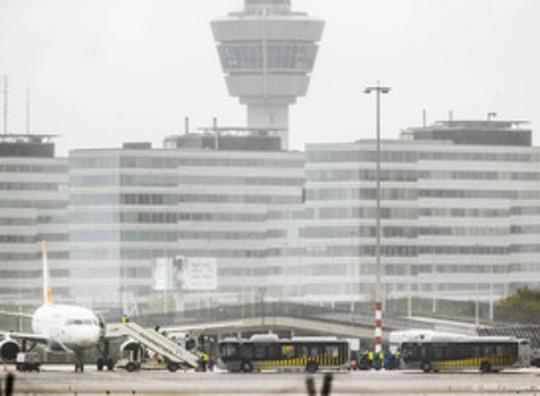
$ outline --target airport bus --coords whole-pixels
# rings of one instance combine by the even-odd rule
[[[274,370],[296,368],[305,370],[312,373],[321,370],[347,368],[349,363],[349,342],[332,337],[294,337],[290,339],[280,339],[275,335],[255,335],[248,339],[240,339],[236,338],[226,339],[220,342],[218,366],[231,372],[249,372],[265,370]]]
[[[401,359],[400,367],[404,369],[420,369],[427,373],[431,372],[461,370],[475,368],[484,373],[497,372],[506,368],[528,367],[530,363],[531,350],[529,340],[511,337],[471,336],[461,336],[457,335],[447,336],[438,335],[420,340],[403,341],[400,346]]]

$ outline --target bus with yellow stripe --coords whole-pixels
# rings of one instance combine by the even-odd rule
[[[400,346],[400,352],[401,356],[400,367],[404,369],[420,369],[426,373],[431,372],[477,369],[484,373],[495,372],[508,368],[528,367],[530,363],[531,351],[529,340],[510,337],[482,336],[456,336],[434,336],[419,340],[403,341]]]
[[[263,370],[300,369],[313,373],[319,370],[336,370],[349,367],[349,345],[347,341],[338,339],[334,337],[294,337],[290,339],[281,339],[274,335],[255,335],[248,339],[229,338],[220,342],[219,349],[218,367],[234,373],[259,371]]]

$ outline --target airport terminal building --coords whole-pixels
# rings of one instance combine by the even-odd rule
[[[67,222],[69,194],[67,173],[68,167],[67,159],[55,157],[53,135],[5,134],[0,137],[0,300],[13,308],[31,306],[35,307],[42,302],[42,265],[40,240],[49,240],[49,259],[55,263],[51,267],[51,275],[54,279],[55,293],[59,298],[68,298],[72,292],[69,277],[68,242],[68,229]]]
[[[540,149],[531,146],[531,131],[518,122],[492,121],[449,121],[422,128],[411,128],[403,131],[401,139],[382,141],[381,156],[381,267],[384,299],[406,298],[414,295],[433,300],[435,310],[438,299],[495,301],[525,285],[535,288],[540,287],[540,246],[538,242],[540,202]],[[368,300],[373,297],[375,284],[375,210],[376,202],[375,141],[360,141],[352,144],[309,144],[306,148],[306,210],[309,218],[301,230],[306,248],[304,260],[306,277],[303,282],[304,298],[315,301],[339,301]]]
[[[153,271],[155,260],[164,257],[213,258],[217,260],[219,288],[207,293],[173,292],[182,305],[229,303],[252,302],[255,297],[278,286],[286,264],[278,250],[293,249],[289,244],[291,234],[296,235],[294,243],[299,244],[299,232],[289,220],[288,212],[302,208],[304,177],[304,157],[302,153],[279,151],[279,139],[253,133],[239,137],[238,131],[221,130],[219,138],[206,133],[167,137],[165,144],[166,148],[154,149],[148,144],[127,144],[121,149],[74,150],[69,159],[70,205],[70,257],[73,285],[78,303],[105,307],[147,304],[152,297],[160,297],[153,290]]]
[[[71,151],[69,159],[55,158],[49,141],[23,142],[25,150],[3,150],[0,158],[2,230],[1,250],[2,296],[6,303],[18,301],[34,305],[41,301],[39,240],[48,239],[53,282],[60,301],[75,302],[99,308],[146,307],[161,295],[154,291],[153,272],[156,258],[181,256],[185,258],[209,257],[217,260],[218,289],[199,293],[180,289],[173,293],[184,308],[230,303],[266,301],[298,301],[329,304],[349,304],[373,299],[375,284],[375,250],[376,156],[374,139],[343,143],[308,144],[304,153],[280,150],[277,136],[268,131],[222,128],[217,135],[210,130],[165,138],[164,148],[152,148],[149,144],[129,143],[118,149],[87,149]],[[432,300],[435,308],[439,299],[495,301],[523,286],[540,288],[540,149],[531,145],[531,130],[521,123],[510,121],[446,121],[427,127],[405,129],[399,139],[381,141],[381,267],[384,299],[421,297]]]

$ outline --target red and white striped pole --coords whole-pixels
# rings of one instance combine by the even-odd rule
[[[375,305],[375,353],[377,354],[381,352],[382,350],[382,303],[380,302],[376,302]]]
[[[367,87],[363,92],[367,94],[374,92],[376,93],[376,217],[376,245],[375,254],[376,258],[375,267],[376,276],[375,291],[375,354],[382,352],[382,304],[381,300],[382,293],[381,289],[382,285],[381,278],[381,216],[381,183],[380,172],[381,168],[380,153],[381,149],[380,134],[380,98],[381,94],[388,94],[392,88],[381,86],[379,80],[376,86]]]

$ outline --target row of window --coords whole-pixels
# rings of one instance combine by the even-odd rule
[[[39,279],[42,275],[42,270],[41,269],[37,270],[0,270],[0,279]],[[57,278],[66,277],[70,276],[70,271],[66,269],[67,270],[60,270],[50,269],[50,276],[53,278]]]
[[[416,238],[419,236],[463,236],[472,235],[476,236],[487,235],[496,236],[509,235],[510,231],[508,227],[443,227],[435,227],[393,226],[385,226],[381,228],[381,236],[385,238]],[[331,227],[309,227],[301,230],[301,236],[307,238],[372,238],[376,237],[376,228],[372,226],[333,226]],[[540,226],[536,226],[536,232],[540,233]]]
[[[385,151],[383,146],[380,156],[381,162],[414,162],[423,160],[438,161],[470,161],[501,162],[540,162],[540,152],[519,153],[471,152],[446,152],[436,151],[435,146],[431,152],[419,151],[414,151],[412,146],[410,151],[406,151],[406,146],[400,151]],[[312,162],[316,163],[327,162],[341,163],[346,162],[376,162],[376,151],[364,149],[354,151],[350,150],[338,151],[312,151],[308,150],[306,153],[306,163]]]
[[[41,252],[37,253],[31,253],[9,252],[0,252],[0,261],[32,261],[41,259]],[[67,252],[59,251],[49,251],[48,254],[49,259],[56,260],[54,259],[61,260],[65,260],[69,257]]]
[[[344,207],[342,208],[328,208],[314,209],[315,218],[323,220],[336,219],[357,219],[376,218],[376,208],[358,208]],[[380,217],[383,219],[414,219],[418,217],[418,209],[414,208],[380,208]]]
[[[267,219],[266,213],[197,213],[178,213],[179,221],[209,222],[261,222]]]
[[[402,246],[398,245],[392,246],[384,245],[379,247],[381,256],[394,257],[392,256],[409,257],[423,255],[504,255],[509,254],[511,250],[509,246],[439,246],[435,245],[425,246]],[[375,256],[376,250],[376,246],[335,246],[328,246],[308,247],[306,250],[307,255],[314,257],[344,257],[367,256]],[[540,245],[532,245],[531,249],[538,249],[534,251],[540,251]]]
[[[72,224],[114,224],[118,223],[127,224],[174,224],[178,223],[179,217],[177,213],[157,212],[77,212],[70,215],[70,220]]]
[[[61,200],[26,200],[22,199],[18,200],[14,200],[0,199],[0,208],[17,208],[24,209],[28,208],[43,209],[66,209],[68,206],[68,202]]]
[[[540,215],[540,206],[527,206],[521,207],[515,206],[510,208],[510,214],[513,215],[519,215],[517,216],[524,215]]]
[[[207,194],[183,194],[178,196],[179,202],[200,203],[220,203],[235,204],[239,203],[248,204],[294,204],[302,202],[302,196],[278,196],[256,195],[229,195]]]
[[[26,164],[0,164],[0,173],[56,173],[67,174],[68,169],[67,165],[48,165],[42,164],[38,165]]]
[[[142,242],[173,242],[178,241],[178,236],[176,231],[163,231],[157,230],[153,231],[137,230],[124,230],[120,231],[110,230],[72,230],[69,236],[71,242],[97,242],[101,241],[106,242],[117,242],[126,241],[131,242],[135,241]]]
[[[449,179],[472,180],[505,180],[536,181],[540,180],[540,172],[528,172],[488,171],[430,171],[428,178],[431,179]]]
[[[303,159],[289,158],[270,159],[262,158],[187,158],[183,157],[177,158],[153,157],[123,157],[116,156],[112,157],[70,157],[70,168],[75,169],[107,168],[114,169],[120,168],[161,169],[172,169],[180,167],[242,167],[251,168],[255,167],[266,168],[303,168],[304,164]]]
[[[376,236],[376,228],[371,226],[344,226],[320,227],[309,227],[301,229],[300,234],[302,238],[311,238],[315,239],[320,238],[372,238]],[[404,226],[398,227],[381,227],[381,236],[388,238],[416,238],[418,235],[418,231],[416,227]]]
[[[326,170],[306,171],[306,180],[312,182],[335,181],[373,181],[377,180],[377,175],[376,170],[366,169],[357,169],[353,170]],[[380,181],[416,182],[426,172],[421,172],[413,170],[388,170],[384,169],[380,171]]]
[[[245,42],[236,44],[222,44],[218,46],[218,50],[223,68],[226,71],[260,70],[264,68],[271,70],[280,70],[284,69],[296,71],[312,71],[317,51],[316,45],[308,43],[296,42],[279,42],[269,41],[264,44],[260,41],[255,42]]]
[[[377,192],[375,188],[358,188],[354,189],[350,188],[336,188],[326,189],[308,189],[306,192],[306,200],[310,201],[311,200],[317,201],[324,200],[375,200]],[[391,189],[387,188],[381,188],[380,193],[381,200],[398,200],[402,201],[409,200],[417,200],[418,196],[418,189],[395,188]]]
[[[0,182],[0,191],[10,191],[14,190],[27,191],[47,191],[66,190],[66,186],[60,183],[52,182],[54,183],[42,182]]]
[[[420,217],[461,217],[474,218],[478,217],[487,218],[492,218],[509,217],[510,211],[507,209],[475,208],[421,208],[417,210]]]
[[[448,199],[446,198],[485,199],[510,199],[516,196],[514,191],[504,190],[499,191],[497,190],[462,190],[440,189],[420,189],[418,193],[419,198],[441,198]],[[535,192],[540,199],[540,191]]]
[[[149,267],[125,267],[121,268],[118,266],[111,267],[99,266],[91,266],[93,267],[73,268],[71,272],[72,277],[77,278],[106,279],[121,279],[125,278],[146,279],[152,279],[152,269]]]
[[[169,205],[178,205],[178,196],[175,194],[155,194],[143,193],[137,194],[72,194],[70,197],[70,203],[75,206],[98,205],[154,205],[158,206]]]
[[[179,250],[157,249],[122,249],[124,250],[114,249],[100,248],[102,249],[74,249],[70,250],[69,255],[70,260],[77,261],[108,260],[147,260],[162,257],[174,257],[180,254]]]
[[[220,176],[186,175],[184,176],[179,176],[178,181],[179,184],[195,185],[229,185],[252,186],[304,186],[304,178],[284,177],[242,177]]]
[[[105,187],[109,186],[140,187],[177,187],[177,175],[112,175],[96,175],[74,176],[70,177],[69,182],[71,187]]]

